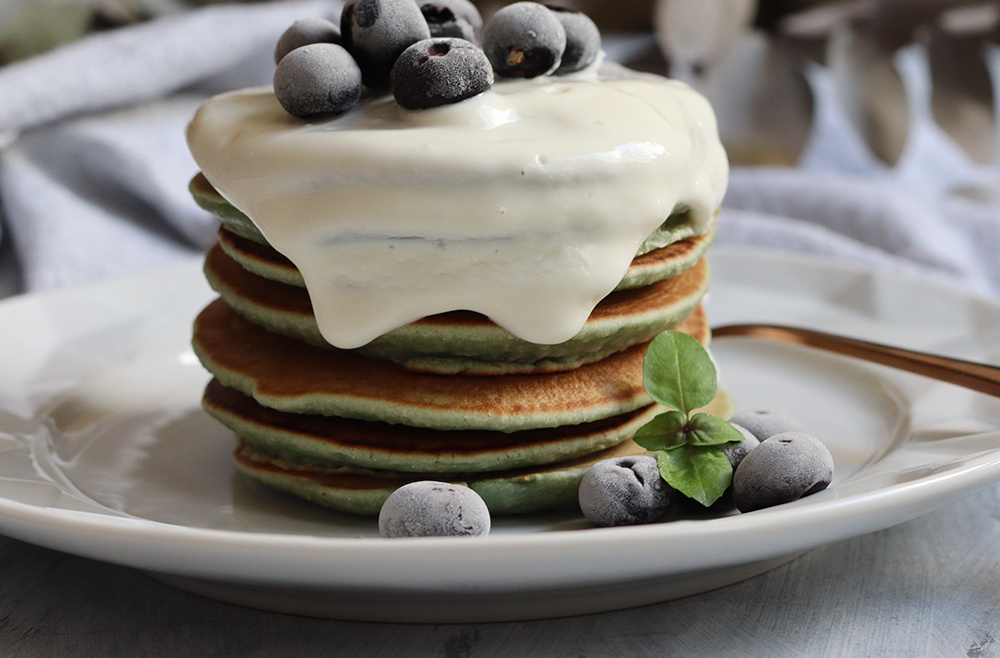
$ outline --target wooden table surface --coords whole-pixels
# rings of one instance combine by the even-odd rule
[[[465,625],[407,625],[345,622],[268,613],[205,599],[171,588],[131,569],[79,558],[0,536],[0,657],[146,656],[438,656],[448,658],[468,656],[957,656],[974,658],[1000,655],[1000,489],[999,485],[888,530],[814,550],[766,574],[732,586],[672,602],[606,614],[543,621]]]

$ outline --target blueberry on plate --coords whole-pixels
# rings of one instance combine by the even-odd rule
[[[399,104],[409,109],[424,109],[460,101],[479,94],[490,88],[494,81],[492,69],[482,50],[467,40],[456,38],[432,38],[417,42],[405,50],[397,60],[392,70],[390,79],[393,94]]]
[[[432,37],[449,37],[462,38],[475,43],[480,42],[483,25],[482,17],[477,7],[468,0],[418,0],[421,11],[428,25]]]
[[[648,455],[620,457],[601,461],[592,466],[583,477],[578,492],[579,505],[585,517],[593,524],[600,527],[634,525],[654,522],[663,518],[669,510],[673,496],[673,491],[660,476],[656,458]]]
[[[412,0],[347,0],[343,8],[340,27],[342,43],[355,58],[362,72],[364,84],[374,89],[383,90],[389,87],[390,72],[397,57],[408,47],[416,42],[431,37],[427,23],[417,3]]]
[[[566,34],[566,46],[560,64],[554,73],[558,75],[575,72],[584,69],[596,60],[601,50],[602,41],[599,29],[592,19],[583,12],[567,7],[546,4],[546,6],[562,24]]]
[[[730,421],[734,428],[738,430],[743,436],[743,441],[727,445],[723,448],[723,452],[728,459],[734,471],[748,454],[751,451],[758,446],[760,442],[757,437],[744,427]]]
[[[743,513],[793,501],[824,489],[831,483],[834,465],[830,452],[818,439],[802,432],[787,432],[765,439],[743,459],[733,476],[733,496],[738,509]]]
[[[488,534],[491,526],[489,510],[481,497],[474,491],[466,486],[436,481],[416,481],[398,488],[385,501],[380,511],[378,522],[380,536],[384,538],[446,536],[480,536]]]
[[[764,410],[740,412],[730,418],[730,422],[748,430],[761,441],[781,433],[795,431],[803,431],[803,425],[799,420],[787,413]]]
[[[550,74],[558,67],[566,47],[566,33],[562,24],[552,11],[539,3],[523,1],[511,4],[498,10],[484,26],[482,38],[483,49],[497,74],[502,76],[529,78]]]
[[[288,53],[297,48],[314,43],[327,43],[340,44],[340,30],[337,25],[325,19],[317,17],[296,20],[280,37],[275,48],[274,59],[276,65]]]
[[[342,46],[326,43],[314,43],[295,49],[282,58],[276,68],[273,79],[275,95],[286,111],[295,116],[303,118],[318,114],[344,112],[354,106],[361,97],[361,72],[350,54]]]

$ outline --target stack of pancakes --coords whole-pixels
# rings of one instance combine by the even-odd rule
[[[644,452],[630,440],[634,432],[658,412],[643,390],[642,367],[646,344],[661,331],[675,327],[708,344],[709,330],[701,304],[709,280],[704,256],[715,229],[639,253],[619,287],[599,304],[575,338],[557,345],[537,345],[517,338],[481,315],[463,310],[430,316],[390,332],[356,351],[333,348],[320,335],[302,279],[293,265],[270,246],[248,218],[222,198],[201,174],[190,185],[196,201],[222,219],[218,242],[207,255],[204,272],[219,296],[195,321],[193,344],[199,359],[214,376],[203,395],[206,410],[240,437],[234,458],[239,471],[270,486],[349,513],[374,515],[392,490],[410,481],[430,479],[464,483],[480,493],[493,514],[523,513],[575,504],[578,484],[589,465],[609,457]],[[725,412],[726,401],[717,399],[715,412]]]

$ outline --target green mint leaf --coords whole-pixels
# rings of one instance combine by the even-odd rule
[[[717,416],[705,413],[696,413],[691,417],[686,426],[688,442],[692,445],[699,446],[721,445],[743,441],[743,435],[727,421]]]
[[[697,447],[689,444],[676,449],[662,451],[657,454],[658,467],[662,478],[674,489],[708,507],[720,498],[731,484],[732,478],[732,466],[720,447],[716,446],[707,446]]]
[[[645,354],[643,372],[645,389],[652,399],[667,407],[678,410],[686,415],[693,410],[707,405],[715,397],[717,386],[717,375],[715,367],[703,346],[694,338],[681,332],[669,331],[660,334],[651,342]]]
[[[651,451],[672,449],[688,443],[688,439],[685,432],[685,426],[688,421],[686,415],[680,411],[670,410],[658,415],[637,430],[633,439],[638,445]]]

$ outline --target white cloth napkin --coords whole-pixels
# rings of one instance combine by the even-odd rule
[[[138,26],[105,33],[0,71],[0,295],[62,287],[188,258],[211,244],[216,223],[190,200],[186,184],[197,170],[184,141],[184,127],[202,98],[225,89],[268,82],[273,69],[272,52],[277,37],[295,19],[313,15],[339,16],[339,2],[301,1],[212,7]],[[874,161],[830,97],[829,82],[820,70],[814,77],[819,117],[800,166],[790,169],[734,168],[720,226],[719,241],[789,249],[934,277],[1000,298],[1000,165],[973,166],[930,121],[926,93],[926,64],[917,48],[899,58],[915,103],[913,137],[899,166],[889,169]]]

